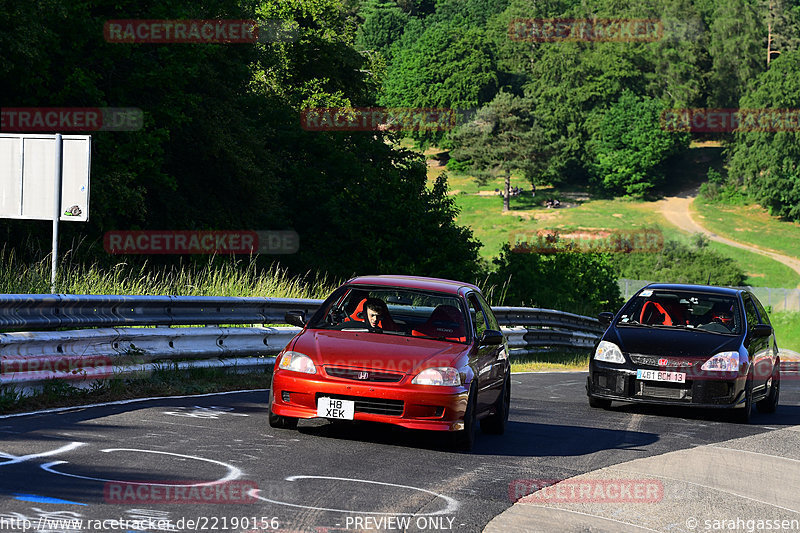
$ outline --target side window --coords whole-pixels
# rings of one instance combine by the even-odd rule
[[[469,305],[469,309],[473,326],[473,333],[478,340],[487,328],[486,319],[479,303],[474,294],[471,294],[468,299]]]
[[[747,320],[748,326],[748,330],[755,326],[759,322],[757,313],[754,305],[752,301],[749,297],[746,297],[744,301],[745,303],[745,309]]]
[[[476,294],[476,295],[481,306],[483,307],[485,316],[486,316],[488,328],[494,330],[500,331],[500,327],[489,305],[484,298],[480,294]]]
[[[755,304],[759,314],[761,323],[771,325],[769,318],[766,311],[760,301],[754,296],[752,296],[752,299]]]

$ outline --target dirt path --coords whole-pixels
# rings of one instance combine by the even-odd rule
[[[771,250],[763,249],[750,245],[737,242],[718,235],[700,225],[697,220],[693,218],[690,207],[697,194],[697,187],[687,191],[683,191],[676,196],[666,197],[657,203],[659,210],[668,222],[689,233],[703,233],[711,240],[766,256],[787,266],[800,274],[800,260],[779,253]]]

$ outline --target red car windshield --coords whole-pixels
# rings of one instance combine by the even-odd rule
[[[736,298],[728,296],[705,293],[697,293],[681,291],[650,290],[645,289],[627,304],[617,322],[618,326],[647,326],[694,329],[731,334],[740,334],[742,330],[742,319],[739,312],[739,306]]]
[[[365,287],[353,286],[337,292],[326,302],[322,310],[307,327],[314,329],[329,329],[345,331],[367,331],[375,333],[432,338],[439,340],[465,343],[467,339],[467,324],[461,302],[458,297],[446,294],[389,287]]]

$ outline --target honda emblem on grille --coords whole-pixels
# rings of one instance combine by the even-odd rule
[[[367,380],[369,377],[369,373],[365,371],[359,371],[357,378],[357,379],[362,380]]]
[[[662,358],[658,360],[658,366],[667,366],[668,364],[668,359]]]

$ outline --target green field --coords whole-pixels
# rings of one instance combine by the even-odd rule
[[[788,349],[796,352],[800,352],[800,312],[777,312],[770,314],[770,318],[775,331],[776,338],[779,349]]]
[[[545,229],[607,228],[612,229],[659,228],[667,239],[689,242],[691,236],[668,224],[658,211],[653,202],[632,201],[619,199],[583,201],[579,199],[568,199],[567,195],[582,198],[586,196],[573,193],[563,193],[550,188],[538,188],[535,203],[528,188],[520,197],[511,197],[509,213],[502,214],[502,198],[494,194],[494,188],[502,188],[502,179],[493,180],[480,187],[473,177],[448,173],[448,185],[460,210],[458,222],[472,229],[476,238],[482,242],[481,256],[489,261],[498,254],[503,244],[509,242],[517,233]],[[773,287],[796,287],[800,282],[800,275],[790,268],[764,256],[712,241],[709,246],[724,256],[736,259],[748,275],[747,284],[752,286]],[[554,209],[548,209],[540,204],[550,195],[559,197],[565,207]],[[512,185],[525,187],[524,180],[512,180]],[[428,175],[434,177],[442,171],[432,168]],[[800,230],[796,240],[800,242]]]
[[[767,211],[758,205],[749,205],[739,206],[710,203],[697,198],[693,204],[698,220],[710,230],[724,237],[764,249],[778,252],[791,257],[800,257],[800,224],[794,222],[782,221],[769,215]]]

